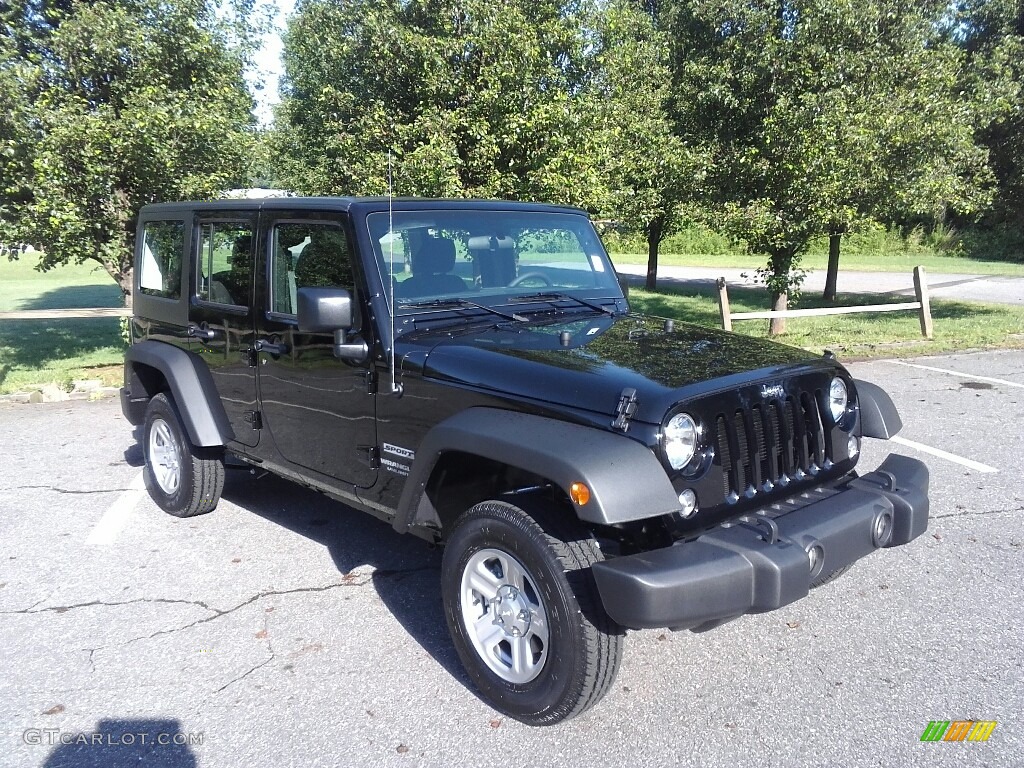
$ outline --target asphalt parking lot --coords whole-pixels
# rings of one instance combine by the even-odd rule
[[[852,364],[855,375],[886,387],[906,422],[898,445],[868,441],[861,466],[871,468],[892,450],[925,459],[933,476],[930,531],[907,547],[874,554],[844,577],[776,613],[744,618],[708,633],[630,632],[619,677],[610,695],[588,714],[559,726],[535,730],[498,715],[475,696],[449,643],[438,592],[439,552],[374,520],[281,480],[233,471],[220,507],[209,516],[180,521],[160,512],[141,488],[141,451],[115,400],[29,405],[0,404],[0,721],[0,766],[174,766],[507,765],[1014,766],[1024,754],[1024,427],[1024,352],[1011,351]],[[997,720],[988,742],[920,742],[929,720]]]

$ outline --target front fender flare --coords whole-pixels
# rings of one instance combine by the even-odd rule
[[[208,367],[199,356],[175,346],[147,339],[134,345],[126,351],[126,368],[135,363],[148,366],[160,371],[167,383],[176,403],[191,442],[198,447],[224,446],[234,438],[234,433],[220,400],[219,394]]]
[[[649,448],[626,436],[539,416],[490,408],[474,407],[465,410],[436,425],[422,441],[403,491],[393,526],[399,533],[437,518],[437,514],[425,491],[437,461],[445,452],[454,451],[471,454],[519,468],[550,480],[568,494],[571,483],[582,482],[588,486],[592,496],[586,505],[573,504],[579,519],[592,523],[606,525],[638,520],[679,511],[678,498],[661,463]]]
[[[863,435],[872,438],[889,439],[897,434],[902,428],[902,422],[895,405],[887,393],[879,386],[863,380],[855,380],[855,385],[858,397]]]

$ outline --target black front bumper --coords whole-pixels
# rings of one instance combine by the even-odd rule
[[[613,559],[593,565],[593,571],[607,614],[620,625],[631,628],[707,629],[744,614],[772,611],[807,595],[812,581],[849,565],[877,549],[906,544],[928,529],[928,471],[924,463],[908,457],[890,454],[877,470],[847,483],[838,493],[777,516],[755,515],[716,528],[694,539],[663,549]],[[812,569],[810,551],[818,555]]]

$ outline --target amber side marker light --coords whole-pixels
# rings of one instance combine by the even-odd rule
[[[584,483],[574,482],[569,489],[569,496],[574,503],[580,506],[584,506],[589,502],[591,495],[589,488]]]

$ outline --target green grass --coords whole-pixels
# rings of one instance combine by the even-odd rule
[[[120,340],[119,321],[115,318],[46,320],[0,320],[0,394],[29,390],[54,383],[67,388],[72,380],[98,378],[109,384],[120,382],[123,348]],[[0,260],[0,310],[96,307],[117,307],[121,301],[120,290],[101,267],[90,265],[74,265],[43,273],[34,270],[37,258],[30,253],[17,261]]]
[[[852,271],[910,272],[914,266],[922,265],[931,273],[946,273],[1024,275],[1024,251],[1011,247],[995,248],[965,247],[962,239],[951,233],[944,236],[934,234],[926,235],[916,229],[907,236],[878,227],[845,237],[842,242],[840,268]],[[723,236],[706,228],[694,225],[666,239],[660,250],[659,265],[734,268],[754,270],[765,262],[763,258],[749,254]],[[616,263],[645,265],[647,261],[646,245],[639,237],[605,233],[603,238]],[[801,261],[803,269],[822,270],[827,268],[828,238],[817,238]]]
[[[915,266],[922,265],[929,274],[943,273],[1024,276],[1024,264],[1000,261],[985,261],[961,257],[924,254],[891,253],[887,254],[852,253],[841,254],[840,270],[872,272],[889,272],[910,273]],[[763,264],[763,260],[751,255],[734,253],[706,254],[663,253],[659,253],[659,267],[672,266],[708,267],[748,269],[752,272]],[[612,259],[615,264],[647,265],[647,253],[629,253],[611,252]],[[804,257],[799,266],[807,270],[824,271],[827,267],[827,254],[811,253]]]
[[[780,341],[818,352],[827,347],[848,358],[928,354],[977,348],[1024,347],[1024,309],[1011,306],[932,300],[936,339],[927,341],[921,338],[917,314],[913,311],[788,319],[788,332]],[[120,381],[123,354],[117,319],[74,319],[58,321],[26,320],[0,322],[0,394],[28,390],[49,383],[67,386],[73,379],[99,378],[112,385]],[[44,274],[34,270],[35,259],[30,255],[14,263],[0,258],[0,310],[119,306],[120,290],[103,271],[90,265],[62,267]],[[633,289],[629,298],[635,310],[715,327],[720,326],[715,290],[652,293]],[[765,310],[768,297],[762,288],[730,288],[733,312]],[[862,305],[906,300],[902,296],[840,295],[839,305]],[[735,331],[759,337],[767,334],[767,321],[736,321]],[[816,295],[806,294],[796,306],[800,308],[823,306]],[[870,254],[861,263],[870,262]]]
[[[933,300],[931,306],[934,325],[934,340],[923,339],[920,331],[919,314],[915,311],[904,311],[815,317],[787,318],[787,334],[776,340],[816,352],[829,349],[847,359],[934,354],[968,349],[1024,347],[1024,307],[969,302]],[[640,289],[631,289],[630,304],[636,311],[720,328],[720,319],[716,289],[648,292]],[[763,288],[730,288],[729,295],[732,312],[762,311],[768,308],[768,297]],[[839,294],[837,306],[856,306],[903,302],[906,298],[883,295]],[[768,320],[734,321],[733,330],[750,336],[767,337]],[[805,296],[791,308],[814,308],[826,306],[817,296]]]

